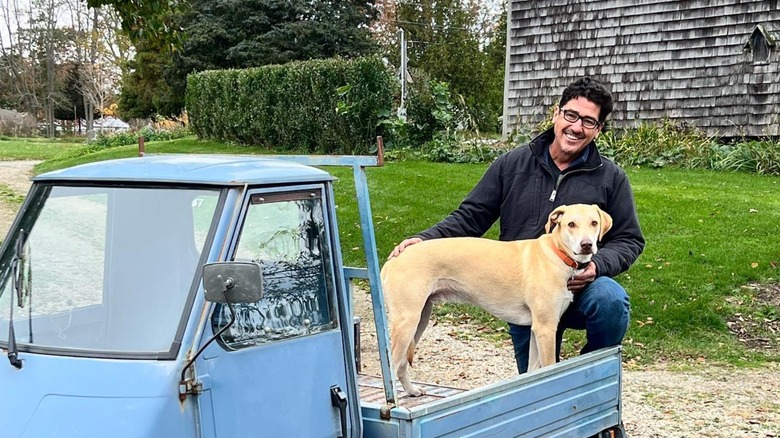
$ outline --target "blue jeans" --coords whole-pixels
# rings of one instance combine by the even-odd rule
[[[566,328],[586,330],[587,344],[581,349],[581,354],[620,344],[628,328],[630,313],[630,307],[628,295],[622,286],[609,277],[598,277],[584,289],[574,294],[574,300],[562,316],[557,332],[556,353],[556,358],[560,358],[560,350],[563,334]],[[514,352],[519,374],[527,372],[528,368],[531,327],[509,324],[509,332],[513,342]]]

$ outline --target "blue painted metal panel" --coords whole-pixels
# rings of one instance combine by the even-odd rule
[[[357,380],[357,372],[355,359],[359,353],[355,351],[355,333],[352,328],[353,314],[350,281],[344,271],[337,269],[344,266],[341,251],[337,218],[335,196],[332,184],[328,183],[325,190],[326,196],[325,208],[327,209],[326,220],[327,225],[330,229],[331,242],[330,249],[334,259],[334,274],[337,287],[339,317],[343,340],[345,365],[347,373],[347,386],[346,391],[350,402],[348,406],[351,429],[349,436],[361,437],[363,433],[363,425],[361,419],[359,390]]]
[[[389,330],[387,326],[387,322],[380,277],[380,271],[373,225],[373,219],[370,205],[368,185],[364,168],[354,167],[353,170],[360,216],[362,234],[372,301],[378,347],[386,400],[389,405],[395,405],[397,398],[397,392],[395,386],[395,375],[391,365],[390,352]]]
[[[10,437],[30,437],[69,436],[87,437],[196,436],[196,408],[191,400],[180,405],[177,393],[179,370],[175,361],[115,360],[104,360],[23,353],[24,366],[19,371],[7,364],[0,366],[0,422],[2,429],[0,435]]]
[[[373,416],[369,409],[368,415],[363,414],[364,437],[368,438],[371,437],[396,437],[409,436],[402,432],[402,422],[397,420],[393,421],[385,421]]]
[[[375,156],[336,155],[263,155],[263,157],[268,158],[286,161],[290,161],[311,166],[331,166],[360,167],[370,167],[379,166],[379,158]]]
[[[347,387],[341,332],[337,329],[329,332],[281,341],[277,343],[230,352],[222,351],[218,354],[210,354],[213,358],[205,361],[210,379],[210,390],[216,424],[217,437],[233,437],[244,436],[252,430],[263,436],[276,437],[332,437],[337,435],[340,427],[338,410],[331,405],[330,386],[337,385],[343,389]],[[213,344],[208,349],[219,349],[219,345]]]
[[[520,386],[512,390],[480,398],[479,404],[470,406],[467,415],[453,416],[445,422],[437,420],[456,411],[466,413],[463,407],[454,407],[440,412],[435,415],[428,415],[419,422],[421,435],[426,437],[445,436],[449,433],[457,432],[460,436],[462,429],[472,429],[498,422],[508,425],[511,418],[514,423],[520,423],[521,430],[532,430],[556,419],[577,414],[585,406],[604,403],[610,400],[616,400],[618,395],[618,386],[619,364],[608,360],[604,362],[576,368],[554,375],[555,386],[551,386],[549,381],[543,380]]]
[[[76,181],[113,181],[197,184],[219,185],[270,184],[326,181],[334,179],[328,172],[289,160],[271,159],[259,156],[185,155],[154,155],[140,158],[119,159],[86,164],[46,173],[34,178],[35,181],[65,180]]]
[[[589,436],[620,423],[620,348],[616,347],[585,355],[503,382],[454,395],[438,401],[410,408],[404,408],[404,398],[399,401],[401,406],[391,411],[391,420],[385,421],[398,427],[380,427],[375,425],[366,429],[366,438],[387,437],[467,437],[490,436],[494,437]],[[380,406],[364,404],[363,413],[366,422],[380,422]]]

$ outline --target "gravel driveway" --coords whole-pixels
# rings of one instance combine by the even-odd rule
[[[671,371],[659,366],[648,369],[625,371],[623,385],[623,418],[629,437],[721,437],[780,438],[780,367],[751,370],[702,365],[693,371]],[[458,325],[432,322],[422,339],[412,373],[415,379],[467,389],[508,378],[516,373],[510,344],[499,345],[478,336],[478,327],[465,324]],[[377,348],[369,295],[357,290],[354,299],[355,313],[362,318],[362,358],[365,372],[379,375]],[[32,166],[37,162],[17,161],[13,162],[0,162],[0,183],[21,194],[27,193]],[[13,207],[0,200],[0,235],[4,237],[13,220],[15,212]]]

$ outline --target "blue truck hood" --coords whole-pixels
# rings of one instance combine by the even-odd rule
[[[23,353],[19,356],[25,361],[22,369],[18,370],[9,364],[3,354],[0,359],[0,422],[3,426],[2,436],[17,437],[100,437],[112,436],[125,437],[195,435],[195,411],[190,397],[183,405],[178,400],[178,376],[174,362],[113,360],[51,356]]]

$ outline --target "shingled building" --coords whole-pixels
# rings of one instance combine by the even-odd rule
[[[504,102],[504,135],[522,126],[531,126],[543,120],[557,101],[566,85],[579,76],[590,75],[608,83],[617,103],[610,121],[613,127],[632,127],[642,121],[652,122],[666,118],[701,128],[709,135],[724,137],[780,135],[780,5],[778,0],[705,0],[671,1],[663,0],[632,1],[612,0],[510,0],[508,6],[507,49]]]

